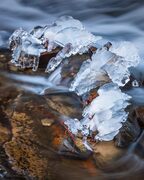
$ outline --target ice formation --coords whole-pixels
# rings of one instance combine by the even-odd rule
[[[87,51],[91,45],[96,43],[96,41],[102,38],[99,36],[95,36],[90,33],[86,31],[81,22],[69,16],[65,16],[67,17],[62,17],[55,21],[53,24],[42,27],[39,26],[34,28],[31,32],[27,32],[21,29],[16,30],[12,35],[9,40],[10,47],[13,51],[13,56],[12,62],[19,66],[23,68],[28,68],[32,67],[34,69],[32,70],[37,70],[39,63],[39,58],[42,53],[46,52],[50,52],[57,47],[61,47],[62,49],[56,56],[56,57],[51,58],[46,69],[46,72],[50,72],[54,70],[62,61],[65,57],[69,57],[69,56],[80,53],[81,54]]]
[[[91,101],[89,105],[84,108],[81,120],[75,119],[69,119],[65,121],[65,124],[68,128],[75,136],[80,132],[84,137],[83,142],[88,149],[91,149],[86,141],[86,137],[92,137],[94,136],[95,140],[100,140],[108,141],[113,139],[118,133],[124,121],[126,121],[128,114],[124,109],[130,104],[128,103],[130,96],[122,92],[119,87],[125,85],[129,80],[130,75],[129,68],[138,64],[140,60],[137,50],[131,43],[128,42],[114,43],[112,47],[110,42],[105,45],[99,44],[98,43],[101,38],[100,36],[96,36],[86,31],[81,22],[68,16],[57,19],[53,24],[42,27],[38,26],[29,32],[19,29],[14,32],[10,38],[10,47],[13,51],[12,60],[14,64],[23,68],[31,68],[35,71],[38,67],[39,63],[39,58],[43,52],[49,53],[56,48],[60,49],[56,56],[50,59],[45,72],[53,72],[49,77],[49,81],[58,83],[60,80],[61,64],[64,59],[73,55],[82,54],[89,51],[90,47],[95,47],[95,50],[90,58],[83,62],[78,73],[75,76],[70,86],[70,91],[74,91],[81,96],[87,93],[92,89],[97,88],[98,96]],[[140,84],[135,80],[131,84],[136,87]]]
[[[106,47],[100,48],[93,54],[91,60],[88,60],[83,63],[80,69],[71,85],[70,90],[72,91],[76,91],[78,95],[81,95],[89,91],[89,90],[109,81],[109,77],[110,78],[112,82],[116,83],[119,86],[124,86],[129,80],[130,73],[129,71],[129,67],[138,65],[140,58],[138,54],[137,50],[131,43],[127,43],[125,42],[122,46],[122,43],[119,47],[115,48],[112,48],[112,51],[107,49]],[[131,52],[127,52],[127,48],[131,50]],[[121,56],[123,55],[124,57]]]
[[[131,97],[127,95],[121,92],[121,91],[117,85],[113,83],[108,83],[99,88],[98,92],[99,96],[97,97],[87,106],[85,108],[83,111],[83,118],[81,121],[75,120],[76,121],[69,120],[65,123],[71,131],[75,134],[79,131],[85,136],[92,136],[90,135],[94,132],[98,132],[97,133],[95,137],[96,140],[101,140],[108,141],[113,139],[116,134],[118,134],[119,130],[122,126],[123,125],[121,124],[127,120],[128,113],[125,112],[125,108],[129,105],[128,101]]]

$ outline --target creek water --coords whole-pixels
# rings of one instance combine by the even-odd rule
[[[106,40],[119,42],[122,41],[130,41],[135,44],[139,51],[142,60],[141,61],[139,66],[131,70],[137,80],[144,77],[143,64],[144,64],[143,60],[144,54],[143,48],[144,36],[144,18],[143,14],[144,10],[144,0],[128,0],[124,1],[116,0],[109,0],[105,1],[101,0],[72,0],[74,1],[66,0],[37,0],[33,1],[25,0],[5,0],[0,3],[0,47],[3,48],[7,47],[8,38],[13,31],[17,28],[21,27],[26,30],[30,30],[35,26],[48,24],[54,20],[58,17],[64,15],[69,15],[80,20],[90,32],[94,33],[92,34],[103,36]],[[113,164],[109,165],[105,170],[102,178],[106,179],[137,179],[144,178],[144,174],[143,170],[144,168],[143,153],[141,153],[144,149],[138,147],[139,141],[144,141],[143,133],[140,138],[135,142],[134,146],[130,147],[127,153],[121,158]],[[32,77],[25,76],[23,75],[19,76],[13,75],[11,78],[21,82],[24,88],[27,88],[35,93],[40,93],[44,88],[49,87],[53,87],[54,89],[52,82],[47,82],[47,78],[42,76]],[[89,176],[91,175],[85,173],[85,169],[83,169],[79,166],[76,170],[75,163],[69,164],[64,164],[61,168],[57,161],[57,170],[60,172],[54,172],[57,174],[64,174],[60,176],[64,180],[67,178],[70,179],[80,179],[81,177],[85,180],[86,179],[102,179],[95,175]],[[144,88],[140,87],[133,87],[126,92],[132,96],[132,103],[139,106],[144,106]],[[138,154],[134,151],[134,147],[137,147]],[[63,87],[59,87],[59,91],[64,91]]]

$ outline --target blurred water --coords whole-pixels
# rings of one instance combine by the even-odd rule
[[[70,15],[78,19],[83,22],[87,29],[95,34],[100,35],[107,39],[111,41],[121,41],[125,40],[132,41],[138,48],[143,60],[144,50],[143,52],[144,32],[144,18],[143,14],[144,10],[144,0],[127,0],[123,1],[117,0],[56,0],[36,0],[32,1],[28,0],[1,0],[0,5],[0,46],[6,47],[8,38],[13,31],[17,28],[21,27],[27,30],[29,30],[35,26],[48,24],[54,20],[58,17],[64,15]],[[141,173],[144,166],[144,162],[137,155],[130,154],[130,155],[123,157],[120,161],[108,168],[110,179],[118,179],[121,177],[124,179],[130,179],[127,177],[131,174],[136,175],[135,173]],[[129,94],[133,96],[133,101],[135,104],[144,105],[144,89],[140,88],[134,88],[128,91]],[[142,66],[143,62],[142,61],[137,70],[133,70],[137,77],[144,74],[143,70],[144,66]],[[125,165],[126,163],[127,165],[126,171],[119,172],[119,169]],[[42,82],[40,78],[42,85],[48,85],[45,78]],[[136,168],[135,164],[139,164],[141,166]],[[41,92],[41,85],[39,90]]]
[[[143,39],[144,31],[144,20],[143,16],[144,6],[144,0],[128,0],[124,1],[116,0],[109,0],[105,1],[101,0],[76,0],[70,1],[72,0],[43,0],[39,1],[39,0],[32,1],[26,0],[4,0],[6,1],[1,1],[0,6],[0,20],[1,24],[0,29],[0,45],[5,44],[8,37],[16,28],[21,27],[25,29],[30,29],[37,25],[42,25],[47,24],[53,21],[57,17],[64,15],[70,15],[82,21],[88,30],[96,34],[101,35],[105,38],[112,40],[128,40],[133,41],[140,47],[142,43]]]

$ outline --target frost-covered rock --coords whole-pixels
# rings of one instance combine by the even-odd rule
[[[76,90],[77,94],[81,95],[87,92],[91,89],[101,85],[109,81],[109,77],[110,78],[112,82],[116,83],[119,86],[124,86],[129,80],[130,74],[129,69],[131,66],[135,66],[138,65],[140,58],[138,54],[137,49],[130,43],[126,43],[126,42],[115,48],[112,46],[109,51],[105,46],[103,48],[99,48],[92,56],[91,60],[87,60],[87,61],[83,63],[80,69],[71,85],[70,90],[75,92]],[[128,47],[130,47],[131,52],[127,51]]]

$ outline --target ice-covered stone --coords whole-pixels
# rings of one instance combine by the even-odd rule
[[[46,69],[46,72],[51,72],[52,71],[62,62],[63,58],[67,57],[67,54],[71,51],[71,47],[72,47],[71,43],[67,43],[69,44],[65,45],[65,47],[60,51],[59,52],[56,56],[57,57],[52,57],[49,62]]]
[[[122,123],[126,121],[128,114],[124,109],[129,105],[128,101],[131,97],[121,92],[118,86],[124,86],[129,80],[130,73],[129,68],[138,64],[140,60],[137,50],[131,43],[127,42],[115,43],[111,48],[111,42],[104,45],[97,44],[101,37],[99,36],[95,36],[87,31],[86,31],[81,22],[68,16],[60,18],[51,24],[43,27],[38,26],[28,33],[22,29],[16,30],[12,35],[9,40],[10,47],[13,52],[12,61],[15,65],[24,68],[32,68],[33,70],[37,70],[39,63],[39,58],[43,52],[47,52],[48,53],[56,48],[60,50],[59,51],[56,56],[50,59],[45,72],[53,72],[49,78],[53,82],[54,80],[57,85],[60,80],[61,64],[64,59],[68,60],[67,58],[73,55],[86,53],[95,46],[94,51],[91,51],[92,56],[82,63],[79,71],[71,84],[70,89],[71,91],[75,91],[78,95],[82,95],[95,88],[99,88],[98,92],[99,96],[93,99],[90,103],[83,111],[83,119],[80,120],[76,119],[69,119],[65,121],[65,123],[70,131],[76,136],[80,131],[84,138],[84,144],[88,147],[86,137],[95,135],[95,139],[107,141],[112,140],[122,126]],[[133,81],[133,86],[137,86],[137,82]],[[53,70],[57,68],[57,72]]]

